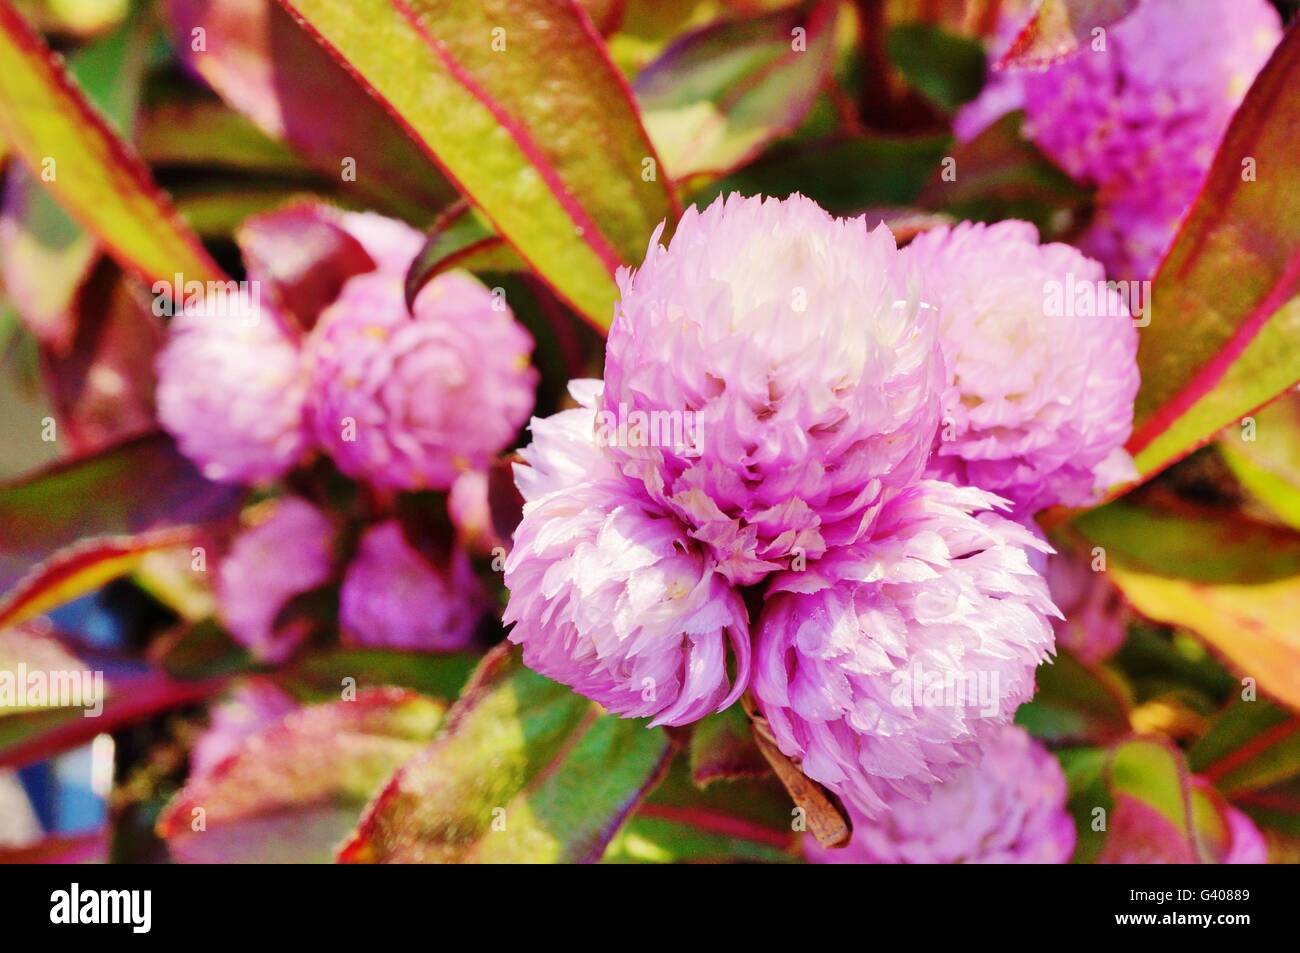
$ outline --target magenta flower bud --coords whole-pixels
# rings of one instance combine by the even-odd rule
[[[532,407],[537,374],[528,364],[533,341],[500,300],[468,275],[453,272],[436,278],[416,298],[413,315],[406,312],[401,275],[378,270],[349,279],[335,303],[326,309],[308,341],[308,355],[311,367],[309,414],[315,435],[344,473],[385,489],[448,489],[460,472],[483,467],[512,441]]]
[[[276,501],[269,517],[239,534],[219,566],[216,587],[219,617],[233,636],[262,662],[277,663],[287,659],[308,634],[305,627],[295,622],[277,626],[277,617],[294,597],[325,584],[332,574],[334,534],[329,520],[309,502],[293,496]]]
[[[1130,433],[1139,378],[1136,361],[1137,334],[1124,299],[1105,282],[1102,266],[1065,244],[1039,245],[1036,229],[1029,222],[1007,221],[991,226],[970,223],[934,229],[916,238],[902,254],[921,275],[929,302],[939,309],[942,325],[941,339],[950,374],[943,400],[943,416],[928,473],[949,482],[980,487],[1014,502],[1018,513],[1029,514],[1054,504],[1086,505],[1111,485],[1133,475],[1132,460],[1122,448]]]
[[[798,194],[785,200],[732,196],[686,212],[666,249],[653,237],[642,267],[618,274],[622,296],[607,342],[604,396],[596,422],[598,440],[623,470],[712,549],[721,571],[736,584],[746,584],[861,537],[888,493],[914,481],[922,472],[935,431],[944,373],[933,314],[920,309],[888,228],[868,229],[863,218],[837,219]]]
[[[1100,187],[1098,216],[1081,243],[1084,249],[1102,260],[1114,278],[1149,279],[1205,178],[1231,118],[1258,73],[1281,38],[1280,16],[1266,0],[1199,0],[1193,12],[1185,0],[1144,0],[1134,12],[1107,30],[1104,50],[1087,45],[1077,54],[1040,73],[1022,73],[1028,136],[1077,180]]]
[[[1047,557],[1045,575],[1051,596],[1065,617],[1055,623],[1056,643],[1086,663],[1093,664],[1105,661],[1122,645],[1126,637],[1128,620],[1121,594],[1102,572],[1093,570],[1089,562],[1077,555],[1062,551]]]
[[[828,787],[865,817],[877,817],[899,798],[923,800],[934,784],[950,780],[960,768],[978,760],[984,746],[1033,694],[1036,667],[1052,654],[1053,640],[1050,618],[1057,615],[1043,580],[1031,567],[1026,553],[1046,546],[1029,530],[992,512],[996,498],[980,490],[925,480],[895,497],[883,508],[869,535],[847,549],[834,551],[802,573],[790,572],[775,579],[759,622],[752,690],[782,752],[798,761],[804,773]]]
[[[340,595],[340,624],[345,643],[363,647],[419,651],[451,651],[463,648],[472,640],[478,622],[486,607],[486,596],[467,556],[459,548],[453,551],[446,571],[440,570],[408,543],[398,522],[393,519],[369,528],[362,537],[356,554],[346,571]]]
[[[222,482],[255,483],[275,479],[294,467],[310,446],[303,418],[306,384],[297,340],[265,305],[254,307],[244,300],[235,314],[215,314],[192,310],[172,318],[167,342],[156,359],[158,416],[164,428],[175,438],[181,451],[197,464],[206,477]]]
[[[964,863],[989,864],[1067,864],[1077,842],[1074,822],[1066,809],[1067,789],[1065,776],[1056,759],[1020,727],[1008,726],[993,734],[979,762],[963,767],[951,781],[936,787],[926,802],[892,795],[880,817],[855,823],[851,843],[843,849],[822,849],[811,837],[803,840],[806,859],[816,863],[941,864]]]
[[[270,726],[298,707],[293,698],[268,679],[248,679],[240,683],[227,699],[212,708],[210,724],[191,749],[190,758],[191,776],[209,775],[217,765],[236,751],[246,739]]]

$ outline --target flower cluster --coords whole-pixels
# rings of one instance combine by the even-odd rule
[[[892,797],[889,812],[876,823],[855,825],[852,841],[844,850],[828,850],[807,839],[804,853],[814,863],[992,863],[1061,864],[1069,861],[1077,838],[1074,822],[1065,807],[1067,788],[1065,776],[1056,759],[1020,727],[1006,726],[991,738],[980,764],[965,767],[952,782],[937,789],[926,803]]]
[[[159,417],[183,451],[212,479],[256,484],[282,477],[316,452],[327,453],[339,470],[379,491],[449,490],[462,478],[472,479],[513,440],[532,408],[537,372],[529,364],[532,340],[500,298],[464,273],[448,273],[429,282],[407,310],[402,279],[424,240],[413,228],[380,216],[311,206],[274,213],[251,225],[252,234],[292,229],[306,250],[296,266],[305,285],[314,269],[344,279],[314,315],[291,314],[288,301],[301,299],[281,276],[262,275],[255,240],[246,238],[250,280],[269,293],[193,303],[175,318],[157,364]],[[443,650],[467,645],[488,602],[464,551],[426,553],[410,543],[398,522],[389,518],[367,528],[343,576],[338,606],[344,641],[368,647]],[[283,661],[303,642],[309,627],[289,609],[292,602],[338,578],[340,534],[327,516],[303,498],[287,497],[235,540],[219,569],[217,591],[221,617],[235,637],[265,662]],[[315,246],[348,248],[349,261],[311,259]]]
[[[1086,498],[1103,483],[1128,432],[1135,381],[1133,332],[1129,320],[1045,315],[1042,281],[1098,272],[1096,264],[1057,246],[1039,246],[1030,226],[944,231],[913,252],[900,253],[888,228],[833,217],[800,195],[783,200],[731,196],[685,214],[666,248],[655,235],[641,269],[619,274],[622,297],[607,341],[605,380],[573,382],[575,408],[531,423],[533,439],[515,473],[525,506],[505,568],[510,597],[505,619],[528,664],[624,715],[680,726],[728,705],[748,689],[782,752],[862,816],[877,817],[899,799],[920,799],[973,763],[1034,689],[1034,669],[1052,653],[1054,606],[1036,565],[1048,546],[1006,512],[1027,520],[1036,507]],[[1014,363],[1024,386],[998,391],[984,367]],[[956,434],[943,434],[944,414],[961,415]]]
[[[1097,212],[1079,244],[1089,254],[1102,261],[1113,278],[1130,280],[1151,278],[1182,219],[1201,186],[1234,112],[1282,35],[1280,16],[1268,0],[1202,0],[1191,17],[1185,0],[1144,0],[1132,13],[1108,29],[1103,44],[1088,44],[1078,53],[1040,72],[1020,71],[997,75],[979,101],[967,107],[956,128],[968,138],[994,114],[1024,107],[1027,135],[1072,177],[1098,189]],[[1018,17],[1010,14],[999,32],[1005,40],[1024,19],[1023,9]]]

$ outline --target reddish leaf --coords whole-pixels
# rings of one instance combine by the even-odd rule
[[[1139,354],[1142,382],[1135,409],[1135,430],[1129,443],[1142,477],[1153,475],[1210,440],[1222,428],[1276,397],[1300,380],[1300,215],[1295,214],[1294,183],[1300,171],[1300,31],[1291,29],[1260,74],[1231,123],[1205,185],[1155,279],[1150,309],[1151,325],[1141,331]]]
[[[179,221],[169,202],[153,182],[148,170],[89,104],[43,41],[8,3],[0,4],[0,134],[30,170],[34,170],[67,211],[102,242],[123,267],[150,279],[170,279],[178,271],[195,280],[216,280],[224,276],[196,239]]]
[[[351,67],[381,101],[387,104],[432,158],[436,158],[506,241],[585,318],[601,329],[608,326],[617,294],[612,275],[619,265],[640,262],[652,232],[662,220],[676,220],[677,208],[623,79],[611,62],[589,19],[569,0],[453,0],[363,0],[346,8],[327,0],[281,0],[325,47]]]
[[[1044,68],[1076,52],[1096,35],[1096,31],[1118,22],[1135,10],[1140,0],[1039,0],[1038,7],[994,68]]]
[[[90,453],[120,441],[146,433],[156,427],[153,402],[155,358],[166,336],[162,324],[152,311],[144,290],[124,276],[116,265],[104,259],[80,291],[74,304],[76,336],[67,355],[46,353],[44,367],[47,390],[58,414],[60,437],[75,454]]]
[[[63,462],[14,482],[0,484],[0,591],[7,590],[33,567],[71,545],[113,537],[139,537],[159,531],[201,525],[234,515],[243,496],[242,488],[209,482],[178,452],[169,437],[152,433],[100,453]]]
[[[158,820],[157,833],[168,841],[173,857],[186,862],[328,861],[334,844],[348,832],[366,799],[402,764],[418,752],[433,736],[444,714],[442,704],[403,689],[383,688],[359,692],[354,700],[335,701],[294,711],[279,722],[244,740],[238,749],[206,774],[192,777]]]
[[[340,226],[333,208],[312,201],[300,201],[274,211],[255,216],[244,223],[236,235],[250,274],[270,284],[269,295],[304,330],[310,330],[322,310],[335,299],[348,278],[374,269],[376,265],[359,241]]]
[[[353,188],[373,204],[416,221],[431,221],[439,209],[455,198],[455,192],[388,113],[359,86],[347,68],[321,50],[273,0],[167,0],[167,8],[173,27],[173,42],[178,53],[231,106],[248,117],[271,138],[287,142],[331,180]],[[202,30],[205,49],[195,50],[195,30]]]
[[[742,706],[734,705],[726,710],[706,716],[694,725],[690,746],[691,777],[695,784],[703,787],[719,780],[770,776],[771,770],[753,738],[749,720]]]
[[[438,740],[400,770],[370,806],[351,840],[339,851],[344,862],[483,862],[598,861],[619,826],[666,770],[672,748],[665,733],[640,723],[601,714],[591,702],[523,667],[517,653],[502,648],[490,654],[451,712]]]
[[[407,303],[410,307],[421,289],[440,274],[453,269],[509,271],[523,270],[524,265],[510,247],[498,236],[466,202],[457,202],[444,214],[428,233],[426,244],[411,265],[406,277],[405,290]]]

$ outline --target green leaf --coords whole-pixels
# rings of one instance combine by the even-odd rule
[[[692,198],[701,208],[715,197],[735,191],[748,195],[769,195],[783,198],[798,191],[838,214],[855,214],[874,207],[911,205],[950,148],[951,140],[946,136],[912,138],[856,137],[777,146],[757,161],[707,187]]]
[[[345,189],[365,205],[426,225],[456,196],[453,187],[407,135],[400,122],[372,99],[346,68],[314,41],[275,0],[166,0],[175,50],[232,108],[247,117],[271,139],[284,142],[329,181]],[[218,130],[210,129],[194,141],[195,149]],[[203,30],[203,49],[196,49],[195,30]]]
[[[1300,33],[1291,29],[1264,68],[1235,115],[1203,188],[1155,279],[1150,304],[1150,325],[1142,329],[1138,357],[1143,382],[1135,406],[1135,429],[1128,445],[1142,477],[1154,474],[1209,441],[1222,428],[1273,399],[1300,380],[1300,212],[1291,191],[1300,172],[1300,158],[1295,145],[1300,136]]]
[[[1002,118],[968,142],[955,145],[935,159],[927,182],[917,201],[925,207],[943,211],[958,219],[992,222],[1008,218],[1017,218],[1033,222],[1047,241],[1065,231],[1073,220],[1072,212],[1084,206],[1088,195],[1021,135],[1022,114],[1014,113]],[[938,168],[941,158],[951,158],[951,163]]]
[[[786,792],[770,773],[766,779],[723,779],[702,790],[696,786],[685,758],[677,758],[666,777],[626,822],[607,848],[602,863],[705,863],[734,862],[791,863],[797,859],[796,813]]]
[[[1300,643],[1296,642],[1294,621],[1300,611],[1300,537],[1287,528],[1254,522],[1238,513],[1190,509],[1161,510],[1120,501],[1088,513],[1074,524],[1092,544],[1106,548],[1107,574],[1134,609],[1151,620],[1194,632],[1239,675],[1255,678],[1261,688],[1288,704],[1300,706]]]
[[[363,0],[345,6],[328,0],[281,0],[335,56],[348,63],[365,85],[402,120],[431,158],[435,158],[506,241],[583,316],[598,327],[608,327],[617,295],[612,275],[619,265],[639,263],[656,225],[676,217],[673,199],[625,84],[611,63],[589,20],[572,3],[559,0],[458,0],[454,2]]]
[[[86,99],[44,43],[8,4],[0,5],[0,135],[55,196],[66,211],[102,242],[122,267],[151,280],[169,280],[178,272],[193,280],[220,280],[224,276],[192,233],[182,225],[169,202],[153,182],[147,168],[113,132]]]
[[[1132,703],[1131,690],[1115,672],[1102,666],[1087,666],[1062,649],[1054,660],[1039,667],[1037,675],[1038,691],[1033,699],[1019,708],[1015,720],[1037,737],[1055,744],[1107,743],[1130,732],[1129,715]]]
[[[450,713],[439,739],[401,769],[368,808],[360,826],[338,855],[344,862],[545,862],[598,860],[623,820],[659,778],[673,749],[666,734],[639,722],[602,715],[592,703],[524,667],[515,652],[500,649],[489,655]]]
[[[1103,547],[1108,565],[1118,564],[1126,569],[1165,577],[1211,583],[1255,583],[1300,576],[1300,535],[1288,528],[1253,520],[1238,512],[1178,504],[1164,507],[1156,503],[1141,505],[1123,499],[1085,513],[1071,524],[1093,547]]]
[[[1274,403],[1253,413],[1254,425],[1250,440],[1243,432],[1231,427],[1219,439],[1218,448],[1222,457],[1244,488],[1277,517],[1293,528],[1300,529],[1300,395],[1290,392]]]
[[[832,65],[836,3],[819,3],[807,11],[796,8],[763,16],[713,23],[683,36],[637,76],[635,88],[647,129],[672,179],[681,180],[700,174],[722,174],[745,163],[778,138],[794,131],[809,111]]]
[[[494,271],[507,272],[523,270],[524,266],[512,249],[499,237],[476,211],[466,203],[460,202],[452,206],[428,233],[425,245],[408,269],[405,285],[405,294],[408,307],[412,305],[420,290],[437,276],[450,270],[459,268],[474,271]]]
[[[205,775],[193,776],[157,821],[157,834],[167,841],[173,858],[187,862],[322,862],[330,860],[334,846],[349,832],[366,801],[397,768],[417,753],[435,734],[446,709],[438,702],[403,689],[384,688],[360,691],[354,699],[313,706],[291,713],[279,722],[244,740],[238,749]]]
[[[920,91],[930,100],[949,113],[977,97],[985,82],[986,60],[983,47],[978,41],[957,35],[924,23],[910,23],[893,26],[888,32],[887,49],[891,60],[902,72],[910,85]]]
[[[169,437],[152,433],[97,454],[61,463],[12,483],[0,484],[0,591],[7,591],[34,566],[60,556],[76,561],[82,571],[93,570],[98,561],[119,558],[168,541],[171,530],[181,531],[234,515],[243,496],[242,488],[209,482],[178,452]]]
[[[0,221],[0,272],[6,289],[29,329],[58,356],[67,353],[76,330],[75,299],[100,256],[99,243],[69,216],[31,173],[21,166],[13,167],[5,182],[3,217]],[[68,73],[85,93],[88,102],[101,112],[116,133],[130,140],[146,61],[146,33],[141,16],[135,16],[112,34],[76,52],[67,62]]]
[[[152,165],[193,167],[206,170],[226,168],[269,175],[302,174],[306,166],[286,145],[270,137],[248,118],[217,101],[173,98],[153,105],[144,113],[138,137],[138,147],[143,158]]]
[[[1214,783],[1219,790],[1230,797],[1290,780],[1300,774],[1300,717],[1266,701],[1238,701],[1223,711],[1187,755],[1193,769]]]
[[[769,777],[772,771],[753,739],[750,720],[742,705],[734,705],[726,710],[708,715],[694,724],[689,750],[692,781],[703,788],[716,781],[748,777]]]

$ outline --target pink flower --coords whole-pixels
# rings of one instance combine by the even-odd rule
[[[933,317],[919,309],[887,227],[869,231],[863,219],[835,219],[802,195],[783,200],[734,196],[685,213],[666,249],[653,237],[642,267],[618,275],[622,296],[608,337],[604,393],[596,424],[598,440],[652,498],[673,513],[715,554],[721,571],[736,584],[749,584],[803,556],[809,559],[861,537],[889,492],[915,481],[925,464],[936,425],[943,370]]]
[[[1021,512],[1030,513],[1054,504],[1085,505],[1111,484],[1131,474],[1132,464],[1122,447],[1131,432],[1134,400],[1139,382],[1136,360],[1137,334],[1122,297],[1106,285],[1102,267],[1065,244],[1039,245],[1035,227],[1025,222],[1007,221],[991,226],[970,223],[934,229],[916,238],[902,254],[922,277],[928,300],[941,312],[941,342],[951,374],[943,400],[943,418],[929,472],[939,478],[985,489],[1011,500]]]
[[[312,366],[309,411],[315,435],[343,472],[385,489],[449,488],[459,473],[483,466],[510,443],[532,407],[536,373],[528,364],[532,339],[488,290],[466,275],[452,272],[433,280],[415,300],[413,317],[405,311],[401,275],[382,270],[350,278],[311,334],[307,351]]]
[[[750,659],[748,622],[744,602],[712,565],[706,550],[688,536],[680,524],[653,504],[639,486],[622,478],[607,461],[602,466],[592,440],[594,410],[589,406],[533,422],[534,442],[523,454],[529,465],[517,467],[519,485],[527,501],[504,572],[510,598],[503,621],[515,624],[508,638],[523,647],[525,662],[536,671],[571,687],[623,717],[653,717],[652,724],[682,725],[734,703],[748,683]],[[728,678],[728,646],[734,657],[735,681]],[[580,385],[574,391],[593,400],[591,388]],[[579,463],[586,458],[595,465],[583,473]]]
[[[934,784],[950,780],[961,767],[978,760],[982,748],[1033,694],[1035,668],[1050,655],[1054,643],[1049,618],[1057,615],[1043,580],[1030,566],[1026,553],[1046,547],[1029,530],[991,512],[997,498],[978,490],[925,480],[888,502],[868,535],[853,546],[832,552],[803,573],[789,572],[775,579],[760,619],[752,690],[782,752],[800,762],[803,773],[827,786],[863,816],[877,817],[900,798],[923,800]]]
[[[175,437],[182,452],[195,462],[209,479],[250,484],[277,478],[293,467],[309,448],[309,437],[302,420],[307,381],[301,367],[298,340],[268,307],[254,308],[252,301],[242,301],[235,313],[219,314],[197,309],[180,314],[171,323],[169,338],[156,360],[158,416],[164,428]]]
[[[1229,833],[1229,847],[1222,860],[1223,864],[1268,864],[1268,847],[1266,839],[1250,818],[1238,809],[1228,806],[1224,811]]]
[[[209,727],[193,746],[190,756],[191,776],[208,775],[220,763],[236,751],[246,739],[275,723],[298,707],[294,699],[272,682],[264,679],[250,679],[242,682],[233,690],[228,698],[212,708]]]
[[[288,658],[308,634],[301,624],[277,625],[278,616],[293,598],[328,582],[333,568],[333,529],[328,519],[307,501],[290,496],[274,502],[270,516],[238,535],[219,567],[216,588],[219,616],[232,635],[262,661],[275,664]]]
[[[345,642],[363,647],[426,651],[449,651],[463,648],[471,641],[486,605],[486,596],[467,556],[459,549],[452,551],[447,568],[440,569],[408,543],[398,522],[390,520],[367,529],[361,540],[356,554],[346,571],[340,595],[340,624]]]
[[[967,765],[949,782],[938,786],[924,803],[896,796],[890,798],[886,811],[878,819],[856,822],[851,843],[844,849],[823,849],[810,838],[804,840],[806,858],[816,863],[980,863],[1064,864],[1070,860],[1076,841],[1075,825],[1065,806],[1067,791],[1065,775],[1054,757],[1018,726],[1006,726],[992,737],[979,763]]]
[[[1126,637],[1128,620],[1122,597],[1103,572],[1094,572],[1087,560],[1073,553],[1062,551],[1047,557],[1045,575],[1052,598],[1065,617],[1055,622],[1056,643],[1084,662],[1094,664],[1106,660],[1122,645]]]
[[[1282,35],[1279,14],[1266,0],[1201,0],[1191,12],[1185,0],[1144,0],[1134,12],[1107,31],[1104,51],[1089,47],[1041,73],[1023,72],[1028,135],[1074,178],[1101,187],[1098,216],[1082,243],[1083,249],[1102,259],[1114,278],[1150,278],[1206,175],[1233,114]]]

